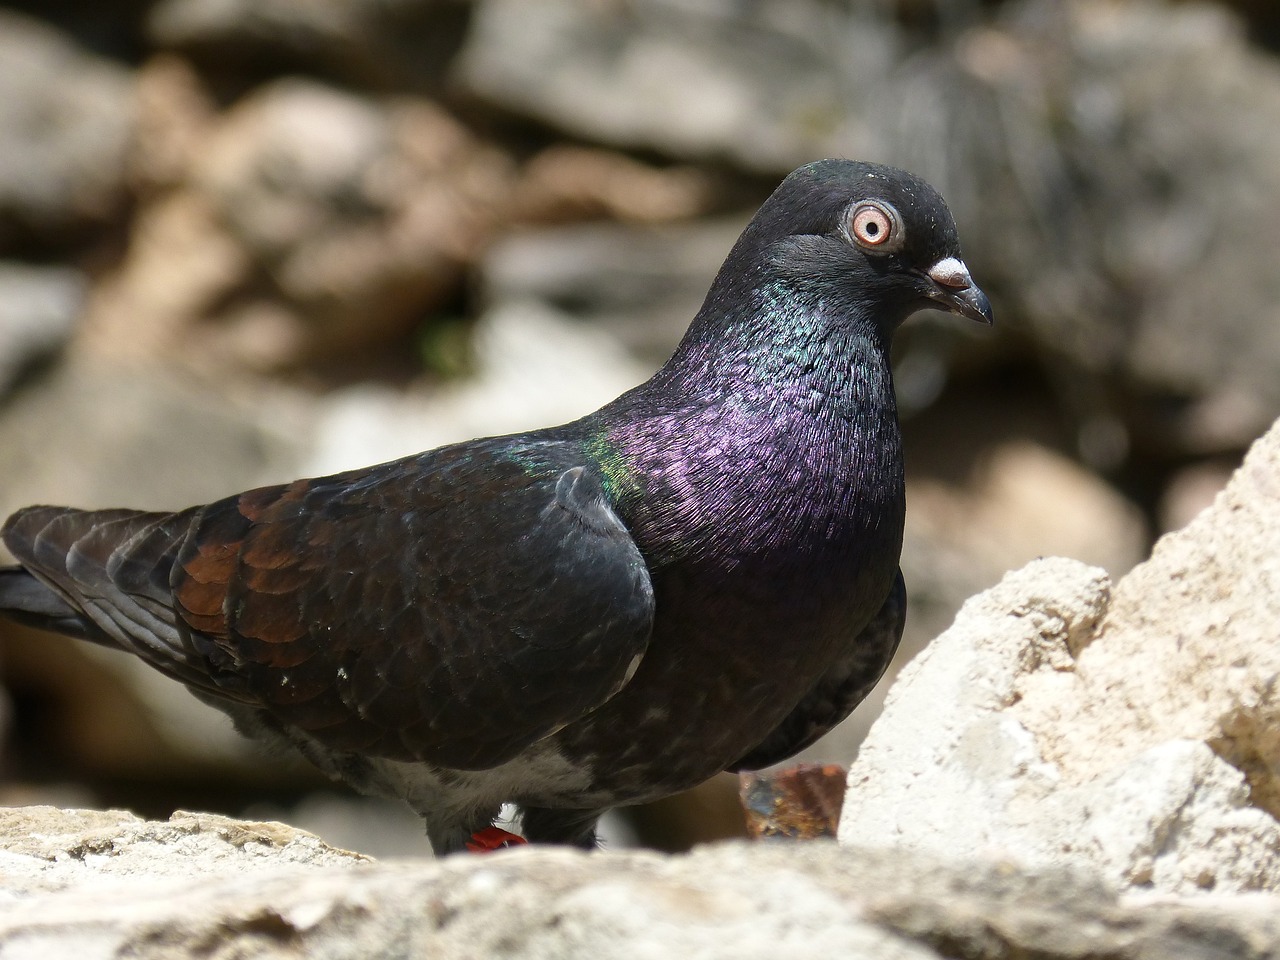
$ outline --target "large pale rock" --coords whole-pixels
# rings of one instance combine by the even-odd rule
[[[1280,889],[1280,709],[1280,474],[1280,423],[1252,451],[1216,504],[1184,530],[1161,540],[1152,557],[1111,588],[1104,571],[1061,558],[1034,562],[966,604],[952,626],[903,671],[852,770],[841,828],[842,842],[887,844],[963,858],[1000,856],[1025,864],[1085,863],[1119,884],[1173,891]]]
[[[922,453],[926,466],[908,474],[907,494],[908,508],[902,564],[910,604],[901,645],[884,679],[846,721],[803,753],[803,757],[844,763],[854,756],[880,711],[896,674],[950,623],[964,600],[998,582],[1004,573],[1045,554],[1075,557],[1117,576],[1128,571],[1145,556],[1147,538],[1140,510],[1093,472],[1044,446],[1025,439],[985,443],[976,435],[990,426],[962,406],[948,422],[954,432],[942,438],[935,429],[906,436],[908,450]],[[941,459],[950,471],[930,466]]]
[[[1037,676],[1012,714],[1042,743],[1046,759],[1060,767],[1065,777],[1078,783],[1172,737],[1200,740],[1247,776],[1253,804],[1280,816],[1280,564],[1280,422],[1256,443],[1220,497],[1185,529],[1160,539],[1151,558],[1119,582],[1099,631],[1074,659],[1074,670],[1057,679]]]
[[[281,823],[240,821],[211,814],[177,812],[167,821],[146,821],[124,811],[63,810],[40,806],[0,809],[0,911],[8,904],[25,902],[40,894],[72,889],[119,890],[130,882],[188,885],[195,881],[228,874],[250,875],[280,872],[293,865],[332,870],[367,862],[367,857],[330,847],[315,836]]]
[[[1004,864],[958,868],[918,854],[837,848],[831,844],[713,846],[672,858],[649,853],[605,854],[526,848],[490,856],[368,865],[277,824],[251,824],[183,814],[166,824],[144,823],[117,815],[39,810],[0,815],[0,862],[21,867],[7,878],[8,903],[0,902],[0,958],[53,957],[99,958],[274,957],[600,958],[838,956],[852,960],[936,960],[956,956],[985,960],[1011,956],[1139,958],[1176,956],[1182,960],[1275,956],[1280,947],[1280,899],[1268,897],[1184,901],[1120,900],[1095,880],[1059,869],[1027,874]]]

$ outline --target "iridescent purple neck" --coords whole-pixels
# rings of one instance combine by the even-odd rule
[[[608,428],[604,444],[612,453],[604,468],[614,476],[621,506],[637,536],[659,556],[709,556],[734,565],[747,556],[803,556],[810,551],[858,549],[900,543],[903,506],[901,449],[887,352],[877,333],[854,318],[831,316],[812,306],[766,296],[758,320],[752,315],[716,331],[719,342],[695,326],[670,362],[654,378],[601,411]]]

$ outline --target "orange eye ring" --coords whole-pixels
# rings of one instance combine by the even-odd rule
[[[903,241],[901,222],[896,210],[891,206],[880,201],[864,200],[856,203],[851,207],[847,217],[848,234],[857,245],[870,252],[891,253],[901,248]]]

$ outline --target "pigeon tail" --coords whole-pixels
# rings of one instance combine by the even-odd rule
[[[100,640],[100,637],[77,611],[31,574],[21,567],[0,568],[0,615],[22,625],[86,640]]]
[[[6,569],[0,592],[0,614],[23,623],[135,653],[156,668],[191,687],[208,689],[212,686],[207,670],[185,645],[168,601],[168,573],[186,530],[186,515],[123,509],[92,511],[52,506],[33,506],[14,513],[0,530],[5,545],[25,569]]]

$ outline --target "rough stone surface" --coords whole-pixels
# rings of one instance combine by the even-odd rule
[[[71,889],[120,889],[122,881],[189,885],[193,881],[229,874],[245,876],[279,872],[291,866],[337,869],[367,862],[367,857],[332,848],[313,835],[281,823],[241,821],[210,814],[177,812],[167,821],[146,821],[124,811],[63,810],[41,806],[0,809],[0,916],[40,894]]]
[[[918,854],[838,848],[828,843],[712,846],[675,858],[643,853],[603,854],[528,848],[489,856],[366,864],[278,824],[249,824],[184,814],[167,824],[136,822],[118,814],[43,811],[15,811],[0,832],[0,857],[25,869],[6,886],[12,900],[0,904],[0,956],[101,958],[276,957],[606,958],[836,956],[859,960],[933,960],[959,956],[980,960],[1011,957],[1215,960],[1274,957],[1280,949],[1280,899],[1264,897],[1188,901],[1120,899],[1095,880],[1059,869],[1029,873],[1001,864],[958,868]]]
[[[1161,538],[1151,556],[1118,583],[1098,632],[1076,656],[1073,669],[1057,680],[1038,678],[1061,690],[1042,690],[1034,683],[1011,713],[1043,744],[1046,759],[1060,767],[1066,780],[1081,782],[1172,737],[1201,741],[1247,776],[1253,804],[1280,817],[1280,426],[1279,422],[1252,449],[1216,502],[1183,530]]]
[[[1083,863],[1123,886],[1170,891],[1280,889],[1280,689],[1280,484],[1280,423],[1256,445],[1217,502],[1184,530],[1161,539],[1152,557],[1111,588],[1104,571],[1057,558],[1034,562],[966,604],[954,624],[901,673],[851,772],[840,840],[855,844],[891,844],[959,858],[1001,856],[1026,864]]]
[[[963,476],[949,476],[939,469],[908,473],[908,510],[901,567],[908,586],[908,617],[901,645],[884,679],[846,721],[803,753],[806,758],[849,763],[878,715],[900,670],[950,624],[963,601],[999,581],[1004,573],[1043,555],[1065,555],[1099,566],[1115,577],[1126,572],[1145,557],[1147,538],[1141,512],[1097,475],[1044,445],[1026,439],[983,442],[976,437],[988,424],[962,409],[947,421],[954,431],[942,438],[936,428],[913,436],[907,423],[907,448],[958,467]]]

